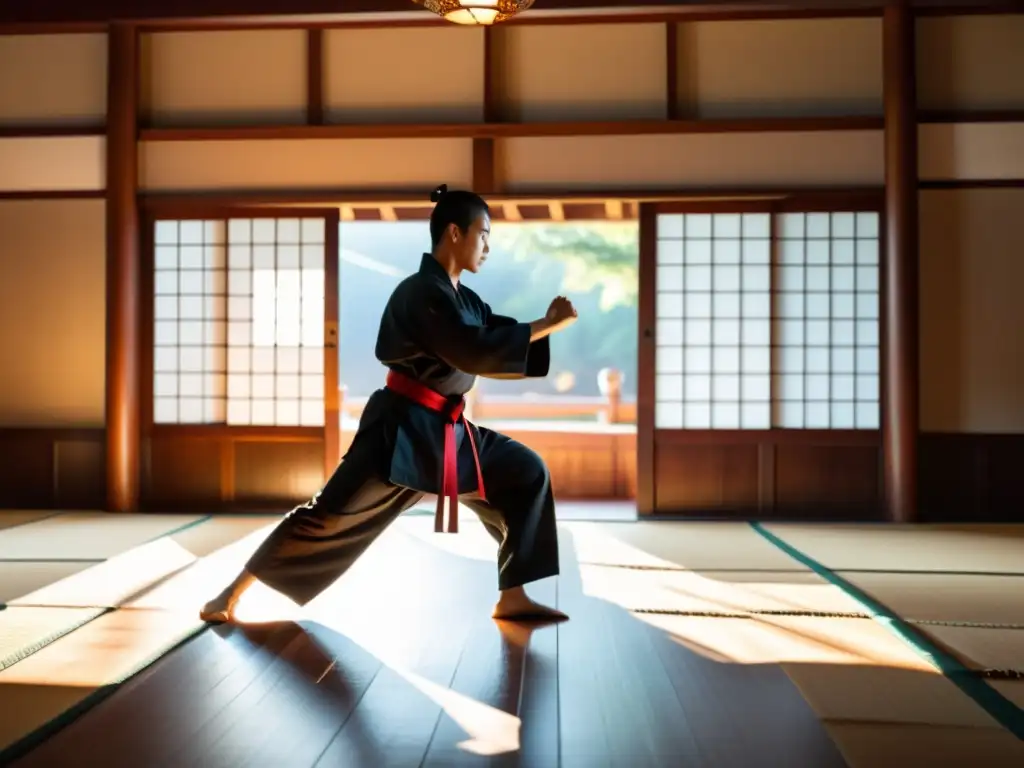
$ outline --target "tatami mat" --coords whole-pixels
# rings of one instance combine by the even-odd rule
[[[935,625],[927,625],[919,628],[951,651],[967,668],[974,669],[1018,670],[1024,673],[1024,629],[1018,630],[997,629]]]
[[[912,651],[875,622],[867,619],[855,619],[777,616],[758,616],[745,619],[692,617],[652,614],[637,616],[641,620],[663,630],[676,641],[690,648],[696,653],[725,663],[754,664],[792,663],[795,668],[828,669],[849,667],[853,675],[874,667],[890,667],[934,674],[933,670]]]
[[[276,521],[268,520],[263,525],[242,538],[221,548],[125,603],[122,607],[126,609],[159,609],[183,612],[189,615],[196,614],[203,603],[218,592],[234,578],[245,563],[273,527]]]
[[[0,561],[0,605],[9,602],[89,568],[97,563],[87,561],[46,561],[6,562]]]
[[[0,612],[0,670],[14,665],[43,648],[49,643],[70,633],[101,614],[101,610],[92,609],[8,607]],[[0,707],[6,717],[6,710]]]
[[[822,720],[829,720],[912,724],[938,726],[1000,729],[1001,725],[951,681],[932,669],[871,666],[844,666],[809,664],[783,664],[784,669]]]
[[[40,520],[55,514],[52,510],[4,510],[0,512],[0,531],[9,528]]]
[[[808,570],[766,541],[745,523],[717,522],[675,522],[597,523],[567,522],[560,526],[569,536],[580,564],[612,564],[620,566],[673,568],[694,570],[803,571]]]
[[[762,526],[786,542],[834,571],[861,570],[866,569],[892,571],[949,571],[975,573],[1001,573],[1024,574],[1024,538],[979,526],[974,529],[964,526],[948,529],[931,526],[803,524],[771,524]]]
[[[99,512],[95,513],[67,513],[0,532],[0,560],[98,560],[108,558],[175,530],[204,519],[202,515],[123,515]]]
[[[163,579],[195,562],[196,558],[169,537],[162,537],[129,550],[12,601],[11,605],[95,607],[114,607]]]
[[[195,615],[159,611],[117,611],[108,613],[54,642],[15,665],[0,671],[0,710],[5,714],[0,720],[0,750],[5,749],[87,699],[105,686],[118,683],[140,670],[203,627]]]
[[[248,536],[255,532],[275,526],[283,516],[259,515],[241,515],[231,514],[215,516],[204,522],[175,533],[168,537],[197,558],[203,558]]]
[[[957,728],[909,724],[841,723],[824,722],[824,726],[851,768],[985,768],[1018,768],[1024,764],[1024,743],[1007,731],[988,728]]]
[[[863,614],[863,608],[845,593],[810,571],[759,572],[658,570],[635,570],[606,566],[580,565],[580,576],[584,594],[636,611],[706,612],[732,614],[764,611],[777,612],[811,612],[837,614]]]
[[[935,573],[914,574],[894,573],[865,573],[838,571],[840,576],[887,606],[906,620],[919,621],[949,621],[998,624],[1024,624],[1024,576],[1002,576]]]
[[[274,522],[268,518],[247,517],[235,519],[226,517],[207,520],[177,532],[140,545],[60,581],[53,583],[11,602],[18,605],[81,606],[114,607],[143,594],[161,582],[205,557]]]

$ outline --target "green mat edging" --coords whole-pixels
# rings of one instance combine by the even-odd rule
[[[760,522],[750,522],[751,527],[765,539],[789,556],[807,567],[861,605],[873,620],[880,624],[933,666],[1000,724],[1019,739],[1024,741],[1024,710],[1005,697],[957,659],[941,648],[925,634],[904,620],[892,610],[824,565],[764,528]]]
[[[172,536],[207,522],[213,518],[213,514],[207,514],[196,520],[181,525],[169,531],[157,535],[140,543],[135,546],[141,546],[145,544],[151,543],[168,536]]]

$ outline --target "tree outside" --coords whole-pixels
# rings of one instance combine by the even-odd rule
[[[493,223],[490,259],[478,275],[467,275],[463,280],[486,300],[495,312],[530,321],[542,316],[554,295],[567,295],[577,307],[581,320],[552,339],[552,374],[544,380],[508,381],[479,380],[480,396],[551,395],[598,396],[598,373],[605,367],[623,371],[623,396],[632,400],[636,392],[638,261],[638,227],[636,222]],[[342,222],[340,229],[340,339],[341,381],[350,397],[365,397],[382,384],[382,370],[373,353],[377,327],[384,304],[397,282],[416,269],[422,253],[430,248],[426,222]]]

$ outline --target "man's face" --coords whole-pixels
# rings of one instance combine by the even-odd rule
[[[458,265],[465,271],[476,273],[486,259],[489,252],[490,218],[485,212],[477,217],[466,231],[462,232],[452,225],[455,242]]]

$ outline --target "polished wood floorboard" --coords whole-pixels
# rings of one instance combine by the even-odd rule
[[[467,522],[459,536],[435,536],[429,518],[411,517],[393,526],[343,579],[301,613],[290,613],[266,591],[254,590],[242,612],[246,625],[208,628],[160,659],[13,764],[19,768],[57,768],[92,765],[109,768],[334,767],[501,766],[531,768],[672,768],[697,765],[712,768],[829,768],[848,765],[830,734],[849,731],[842,711],[822,718],[834,700],[813,702],[832,662],[846,676],[885,656],[877,648],[848,663],[835,662],[883,641],[835,628],[839,619],[811,618],[812,630],[792,626],[782,641],[782,618],[773,624],[726,618],[648,620],[657,607],[671,604],[690,612],[712,603],[722,612],[750,610],[744,600],[763,601],[763,607],[817,605],[820,610],[850,611],[840,595],[743,528],[695,524],[575,523],[561,526],[561,576],[531,586],[531,595],[567,611],[572,620],[558,625],[528,625],[490,620],[495,584],[493,546],[480,526]],[[1010,754],[1003,730],[949,722],[999,755]],[[900,711],[891,718],[918,729],[923,744],[937,729]],[[856,692],[869,705],[893,698],[883,690]],[[883,735],[857,733],[858,744],[882,744]],[[222,586],[218,581],[194,596],[196,606]],[[743,634],[752,623],[775,636]],[[118,611],[153,610],[144,603]],[[873,757],[857,765],[882,765]],[[878,629],[866,618],[858,626]],[[795,658],[802,675],[791,673]]]

